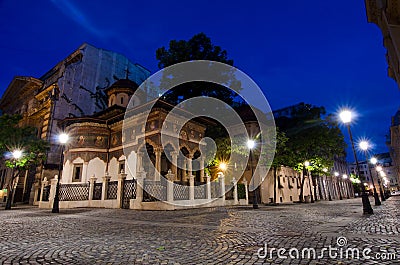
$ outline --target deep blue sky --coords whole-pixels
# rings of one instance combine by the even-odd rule
[[[265,93],[272,109],[303,102],[326,107],[329,112],[335,112],[340,106],[349,105],[359,112],[359,118],[353,128],[354,138],[366,137],[375,143],[375,152],[386,152],[385,137],[389,130],[391,116],[398,110],[400,95],[395,82],[388,77],[381,32],[376,25],[367,23],[364,1],[345,0],[329,1],[314,0],[308,1],[141,1],[80,1],[76,0],[52,1],[24,1],[0,0],[0,46],[2,53],[0,67],[0,94],[2,94],[15,75],[25,75],[39,77],[83,43],[87,42],[101,48],[117,51],[154,72],[158,70],[154,52],[158,47],[167,46],[170,39],[188,39],[196,33],[204,32],[218,45],[227,50],[235,65],[255,80]]]

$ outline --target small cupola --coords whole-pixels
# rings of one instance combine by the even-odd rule
[[[104,91],[107,93],[108,99],[108,107],[110,107],[116,105],[121,106],[126,108],[132,96],[138,88],[139,87],[135,82],[130,80],[126,78],[127,79],[121,79],[117,81]],[[134,102],[134,106],[141,104],[140,99],[135,97]]]

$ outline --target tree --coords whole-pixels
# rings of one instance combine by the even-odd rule
[[[12,173],[6,184],[8,193],[7,198],[6,209],[11,209],[11,204],[14,192],[14,182],[22,171],[27,170],[33,166],[38,165],[44,161],[46,157],[46,152],[48,149],[48,144],[47,142],[36,137],[35,128],[31,127],[20,127],[18,122],[22,119],[20,115],[2,115],[0,118],[0,150],[1,154],[4,154],[5,162],[5,167],[12,169]],[[12,153],[16,150],[20,150],[20,157],[13,157]]]
[[[311,171],[315,176],[319,176],[324,167],[329,168],[333,166],[335,156],[345,156],[345,152],[346,144],[342,133],[332,115],[323,116],[326,114],[325,107],[319,107],[308,104],[300,104],[292,113],[291,117],[278,118],[276,121],[277,125],[285,132],[289,139],[287,143],[288,148],[294,153],[292,165],[298,172],[303,172],[302,176],[299,200],[303,201],[305,174],[306,170]],[[303,163],[308,160],[311,164],[306,168]],[[316,179],[314,179],[314,187]]]
[[[160,69],[168,67],[178,63],[196,60],[208,60],[227,64],[233,66],[233,60],[228,59],[227,51],[212,43],[210,38],[203,33],[195,34],[190,40],[171,40],[168,49],[164,47],[158,48],[156,51],[156,57]],[[204,96],[210,96],[222,100],[231,106],[237,96],[237,94],[231,90],[218,84],[208,82],[196,81],[178,85],[164,95],[163,98],[173,104],[176,104],[182,101],[193,97]],[[220,73],[220,80],[229,85],[229,87],[236,91],[240,91],[241,87],[240,82],[235,78],[234,71],[228,71],[230,72]],[[168,85],[174,77],[168,71],[164,70],[163,77],[160,87],[169,87]]]

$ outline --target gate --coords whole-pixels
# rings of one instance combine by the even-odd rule
[[[131,179],[129,180],[125,180],[123,186],[122,206],[122,208],[127,209],[129,209],[130,205],[130,200],[136,198],[136,181],[135,179]]]

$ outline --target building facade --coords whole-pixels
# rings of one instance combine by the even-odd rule
[[[79,117],[96,113],[106,109],[108,104],[105,91],[115,80],[125,78],[128,74],[130,79],[139,84],[149,76],[150,72],[138,64],[132,63],[124,56],[115,52],[104,50],[85,43],[46,73],[39,78],[18,76],[11,81],[0,101],[0,108],[4,114],[20,114],[24,117],[20,124],[36,127],[38,137],[50,142],[51,148],[47,155],[47,161],[32,174],[27,175],[27,179],[21,178],[17,187],[16,201],[36,201],[39,193],[40,181],[45,177],[50,180],[56,173],[60,162],[59,147],[55,142],[55,137],[59,132],[58,123],[66,117]],[[4,179],[10,174],[2,167],[0,172],[4,172]],[[146,91],[150,94],[159,93],[156,91]],[[20,196],[21,188],[24,192]]]
[[[388,65],[388,75],[395,80],[400,88],[400,18],[400,7],[398,1],[394,0],[365,0],[366,11],[367,15],[368,22],[376,24],[381,30],[383,38],[383,45],[387,48],[386,58]]]

